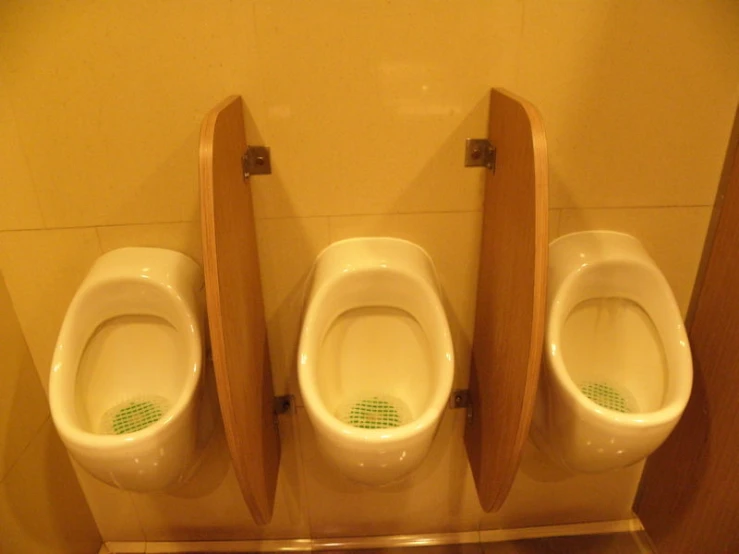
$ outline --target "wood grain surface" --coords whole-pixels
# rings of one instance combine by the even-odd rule
[[[280,456],[280,439],[273,407],[273,386],[270,368],[250,184],[244,181],[240,159],[246,149],[246,142],[241,98],[234,95],[217,106],[206,116],[201,129],[200,156],[201,216],[206,292],[210,338],[220,406],[225,432],[235,471],[242,493],[255,521],[260,524],[269,523],[273,509]]]
[[[648,460],[636,509],[659,553],[739,553],[739,109],[736,115],[719,187],[710,228],[692,298],[687,324],[694,365],[694,382],[691,397],[682,418],[669,438]]]
[[[487,512],[499,509],[506,498],[518,468],[522,449],[528,433],[534,405],[541,359],[545,318],[548,241],[548,175],[546,141],[540,115],[531,104],[505,91],[493,89],[491,93],[489,138],[496,148],[496,172],[488,172],[483,211],[483,225],[470,387],[472,417],[465,433],[465,442],[481,505]]]

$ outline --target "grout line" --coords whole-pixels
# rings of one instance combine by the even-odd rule
[[[687,209],[694,208],[712,208],[714,204],[690,204],[686,205],[636,205],[614,206],[556,206],[550,205],[549,210],[567,210],[572,211],[595,210],[637,210],[660,209],[668,209],[683,208]]]
[[[124,491],[127,497],[128,501],[131,505],[135,516],[137,521],[138,527],[143,538],[143,542],[146,546],[148,544],[147,539],[147,533],[139,512],[139,508],[135,502],[134,493],[129,491]],[[146,547],[146,551],[148,551],[148,547]]]
[[[282,220],[305,219],[320,219],[324,218],[329,219],[359,217],[383,217],[406,216],[448,215],[451,214],[464,214],[483,213],[480,208],[475,210],[420,211],[414,212],[385,212],[363,213],[316,214],[303,216],[299,215],[281,216],[256,216],[254,220],[261,221]]]
[[[98,251],[100,252],[100,256],[101,255],[107,252],[106,251],[103,247],[103,241],[101,236],[99,227],[95,227],[94,230],[95,234],[97,238]]]
[[[23,232],[44,231],[67,230],[74,230],[123,227],[135,226],[166,225],[188,223],[196,223],[190,219],[188,220],[162,221],[127,223],[101,224],[83,225],[60,226],[48,227],[30,227],[6,229],[0,230],[0,233],[10,233]]]
[[[16,458],[6,469],[3,475],[0,476],[0,484],[5,482],[10,476],[21,460],[26,454],[32,445],[38,438],[46,425],[47,423],[52,425],[50,411],[44,420],[32,434],[31,438],[27,442]],[[40,382],[37,384],[43,389]],[[46,394],[44,394],[44,398],[46,399]],[[47,410],[48,408],[48,400],[47,402]]]
[[[471,210],[406,211],[400,212],[348,213],[274,216],[255,216],[256,221],[312,219],[326,218],[330,219],[350,217],[377,217],[464,214],[481,213],[483,209],[474,209]],[[31,227],[4,229],[0,230],[0,234],[20,232],[66,230],[100,228],[108,228],[155,225],[186,224],[196,223],[191,219],[180,220],[101,224],[58,226]],[[549,206],[548,210],[571,211],[596,210],[629,210],[713,208],[713,204],[690,204],[685,205],[599,206]]]

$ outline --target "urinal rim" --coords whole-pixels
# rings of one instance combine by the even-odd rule
[[[194,310],[188,303],[171,285],[143,276],[128,276],[112,275],[90,281],[86,279],[79,288],[67,310],[54,351],[49,382],[49,399],[51,415],[58,432],[68,446],[87,450],[104,449],[108,451],[127,449],[150,440],[156,435],[173,433],[193,400],[202,379],[203,367],[203,344],[202,321],[204,317],[204,307],[197,294],[192,297]],[[186,368],[182,370],[185,378],[181,393],[165,417],[150,426],[136,432],[117,435],[103,435],[84,430],[73,422],[72,411],[76,409],[74,398],[75,384],[70,387],[71,392],[66,393],[63,388],[65,379],[76,380],[80,360],[96,330],[112,319],[128,315],[151,315],[162,319],[175,328],[187,350],[185,354],[187,358]],[[69,345],[77,321],[85,307],[87,298],[111,287],[115,288],[130,283],[156,288],[163,293],[171,308],[181,319],[177,323],[165,314],[154,311],[145,313],[122,310],[111,317],[105,317],[86,330],[84,339],[80,341],[79,350],[67,351],[64,345]],[[64,398],[65,394],[71,394],[72,398]],[[78,364],[72,362],[76,357]]]
[[[339,420],[325,407],[315,384],[315,376],[317,351],[325,336],[325,332],[344,311],[340,311],[319,330],[311,325],[306,333],[306,321],[315,321],[314,313],[323,305],[324,298],[346,279],[346,272],[328,278],[319,285],[314,284],[304,316],[297,356],[298,380],[305,407],[314,422],[319,422],[324,430],[342,440],[350,441],[363,445],[399,443],[435,427],[447,404],[453,383],[455,362],[453,344],[446,314],[436,287],[426,279],[415,274],[395,267],[384,267],[383,272],[402,274],[404,278],[411,279],[415,285],[431,303],[435,323],[433,329],[441,329],[440,338],[442,346],[439,350],[445,353],[438,369],[439,385],[428,404],[426,410],[410,423],[398,427],[382,429],[365,429],[354,427]],[[365,268],[352,271],[354,275],[369,272],[378,268]],[[410,241],[403,241],[419,249],[425,254],[424,250]]]
[[[547,369],[554,377],[558,386],[563,387],[570,400],[602,423],[609,425],[614,424],[631,428],[641,428],[658,427],[676,421],[684,411],[690,396],[693,374],[691,353],[687,336],[677,304],[664,276],[654,262],[644,252],[644,256],[618,255],[602,258],[594,262],[586,261],[567,274],[550,297],[548,308],[546,342]],[[675,352],[676,363],[668,365],[667,370],[678,386],[672,400],[660,409],[648,412],[622,413],[600,406],[582,393],[572,379],[565,366],[561,351],[561,328],[579,301],[566,308],[564,300],[571,295],[586,271],[612,264],[629,265],[643,270],[650,280],[660,285],[659,305],[661,310],[666,310],[677,336],[671,343],[671,350]],[[634,299],[629,298],[643,309],[658,330],[663,348],[667,349],[669,345],[664,342],[664,326],[654,319],[653,312]],[[632,235],[605,231],[599,233],[610,233],[636,240]],[[589,296],[591,300],[602,296]]]

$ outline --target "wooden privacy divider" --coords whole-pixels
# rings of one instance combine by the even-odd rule
[[[736,405],[739,394],[739,240],[739,107],[737,107],[707,235],[686,321],[693,362],[694,378],[691,396],[682,417],[663,445],[649,456],[643,474],[635,509],[659,552],[739,553],[739,415]]]
[[[491,95],[488,138],[496,149],[495,170],[487,173],[483,215],[483,225],[471,374],[469,419],[465,434],[465,443],[480,502],[485,511],[494,511],[501,507],[513,483],[533,413],[542,353],[545,320],[548,242],[548,176],[546,142],[540,115],[531,104],[505,91],[493,88]]]
[[[465,442],[481,505],[487,512],[501,508],[516,474],[533,412],[542,352],[545,316],[548,241],[547,232],[548,187],[546,143],[540,116],[530,103],[496,88],[491,91],[489,138],[496,149],[495,171],[487,172],[472,368],[470,379],[470,417],[465,433]],[[238,482],[256,523],[269,523],[273,510],[280,458],[280,441],[273,405],[274,397],[269,360],[251,194],[244,177],[241,160],[246,148],[241,97],[231,96],[207,114],[201,130],[200,163],[202,237],[210,337],[220,406],[227,440]]]
[[[273,407],[274,397],[269,358],[250,184],[244,180],[241,157],[247,151],[241,98],[233,95],[208,112],[201,129],[200,146],[201,218],[206,292],[210,338],[220,407],[223,419],[226,438],[241,491],[255,521],[263,525],[270,521],[273,510],[280,457],[280,439]]]

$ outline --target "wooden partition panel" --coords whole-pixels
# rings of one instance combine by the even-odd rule
[[[217,106],[206,116],[201,129],[200,155],[201,210],[203,249],[208,315],[211,345],[220,406],[227,440],[237,478],[243,495],[256,522],[262,524],[269,522],[273,509],[280,456],[280,440],[273,407],[274,395],[270,368],[250,184],[244,180],[241,159],[246,150],[246,142],[241,98],[234,95]]]
[[[531,104],[505,91],[493,89],[491,93],[489,138],[496,149],[496,168],[487,175],[483,214],[483,225],[470,387],[471,415],[465,434],[465,442],[481,505],[487,511],[497,511],[505,500],[518,468],[522,449],[528,433],[534,405],[541,359],[545,318],[548,241],[548,176],[546,142],[540,115]]]
[[[687,320],[687,329],[693,356],[694,379],[691,397],[682,418],[666,441],[647,461],[636,510],[660,553],[739,553],[739,108],[736,114],[709,230]]]

